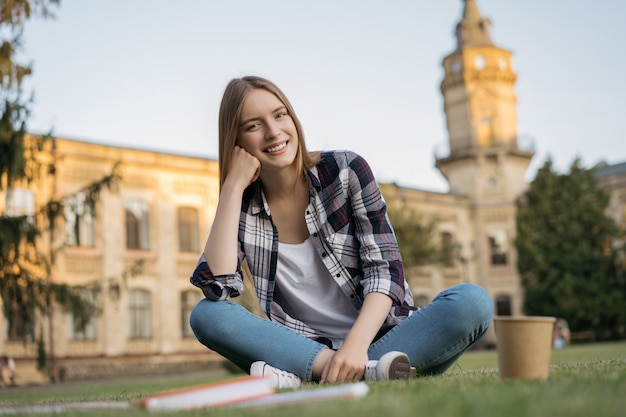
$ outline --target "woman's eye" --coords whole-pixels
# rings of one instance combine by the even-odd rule
[[[286,116],[287,116],[287,114],[283,112],[279,113],[276,116],[276,118],[282,118]]]

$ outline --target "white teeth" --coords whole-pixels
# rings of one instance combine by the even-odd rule
[[[279,151],[286,147],[287,143],[285,142],[283,142],[283,143],[267,149],[266,151],[270,153]]]

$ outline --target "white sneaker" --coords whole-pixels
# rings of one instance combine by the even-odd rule
[[[303,379],[296,375],[273,367],[262,361],[258,361],[251,364],[250,375],[253,376],[261,376],[270,377],[272,381],[272,386],[275,388],[296,388],[301,386],[303,382]]]
[[[414,377],[415,373],[415,368],[412,368],[408,356],[401,352],[393,351],[385,354],[377,361],[375,360],[371,360],[366,363],[365,372],[365,380],[376,381],[406,379],[410,379]]]

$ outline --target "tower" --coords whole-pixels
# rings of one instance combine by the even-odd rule
[[[490,34],[490,19],[483,18],[475,0],[464,0],[464,9],[462,18],[456,27],[456,49],[443,59],[444,77],[440,86],[443,97],[449,141],[449,155],[436,159],[436,166],[448,181],[451,194],[464,196],[469,199],[469,216],[471,223],[469,235],[456,237],[461,259],[473,259],[472,265],[467,265],[470,280],[486,287],[496,302],[496,314],[513,314],[521,312],[522,294],[517,265],[517,255],[513,244],[516,233],[516,201],[526,188],[525,174],[533,155],[533,150],[522,149],[518,146],[516,98],[514,88],[517,77],[512,68],[511,51],[495,46]]]
[[[478,201],[493,200],[511,200],[517,197],[525,186],[524,176],[533,155],[533,151],[523,150],[518,147],[516,99],[514,88],[517,77],[511,66],[511,51],[495,46],[490,35],[490,20],[482,17],[475,0],[466,0],[462,19],[456,26],[457,48],[443,59],[444,77],[441,83],[449,140],[449,156],[437,159],[436,166],[448,181],[452,193],[467,195]]]

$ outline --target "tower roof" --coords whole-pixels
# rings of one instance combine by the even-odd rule
[[[494,46],[490,36],[489,30],[491,23],[489,19],[483,18],[477,5],[476,0],[464,0],[465,6],[463,16],[461,20],[457,25],[456,29],[457,45],[457,50],[461,50],[464,46]]]

